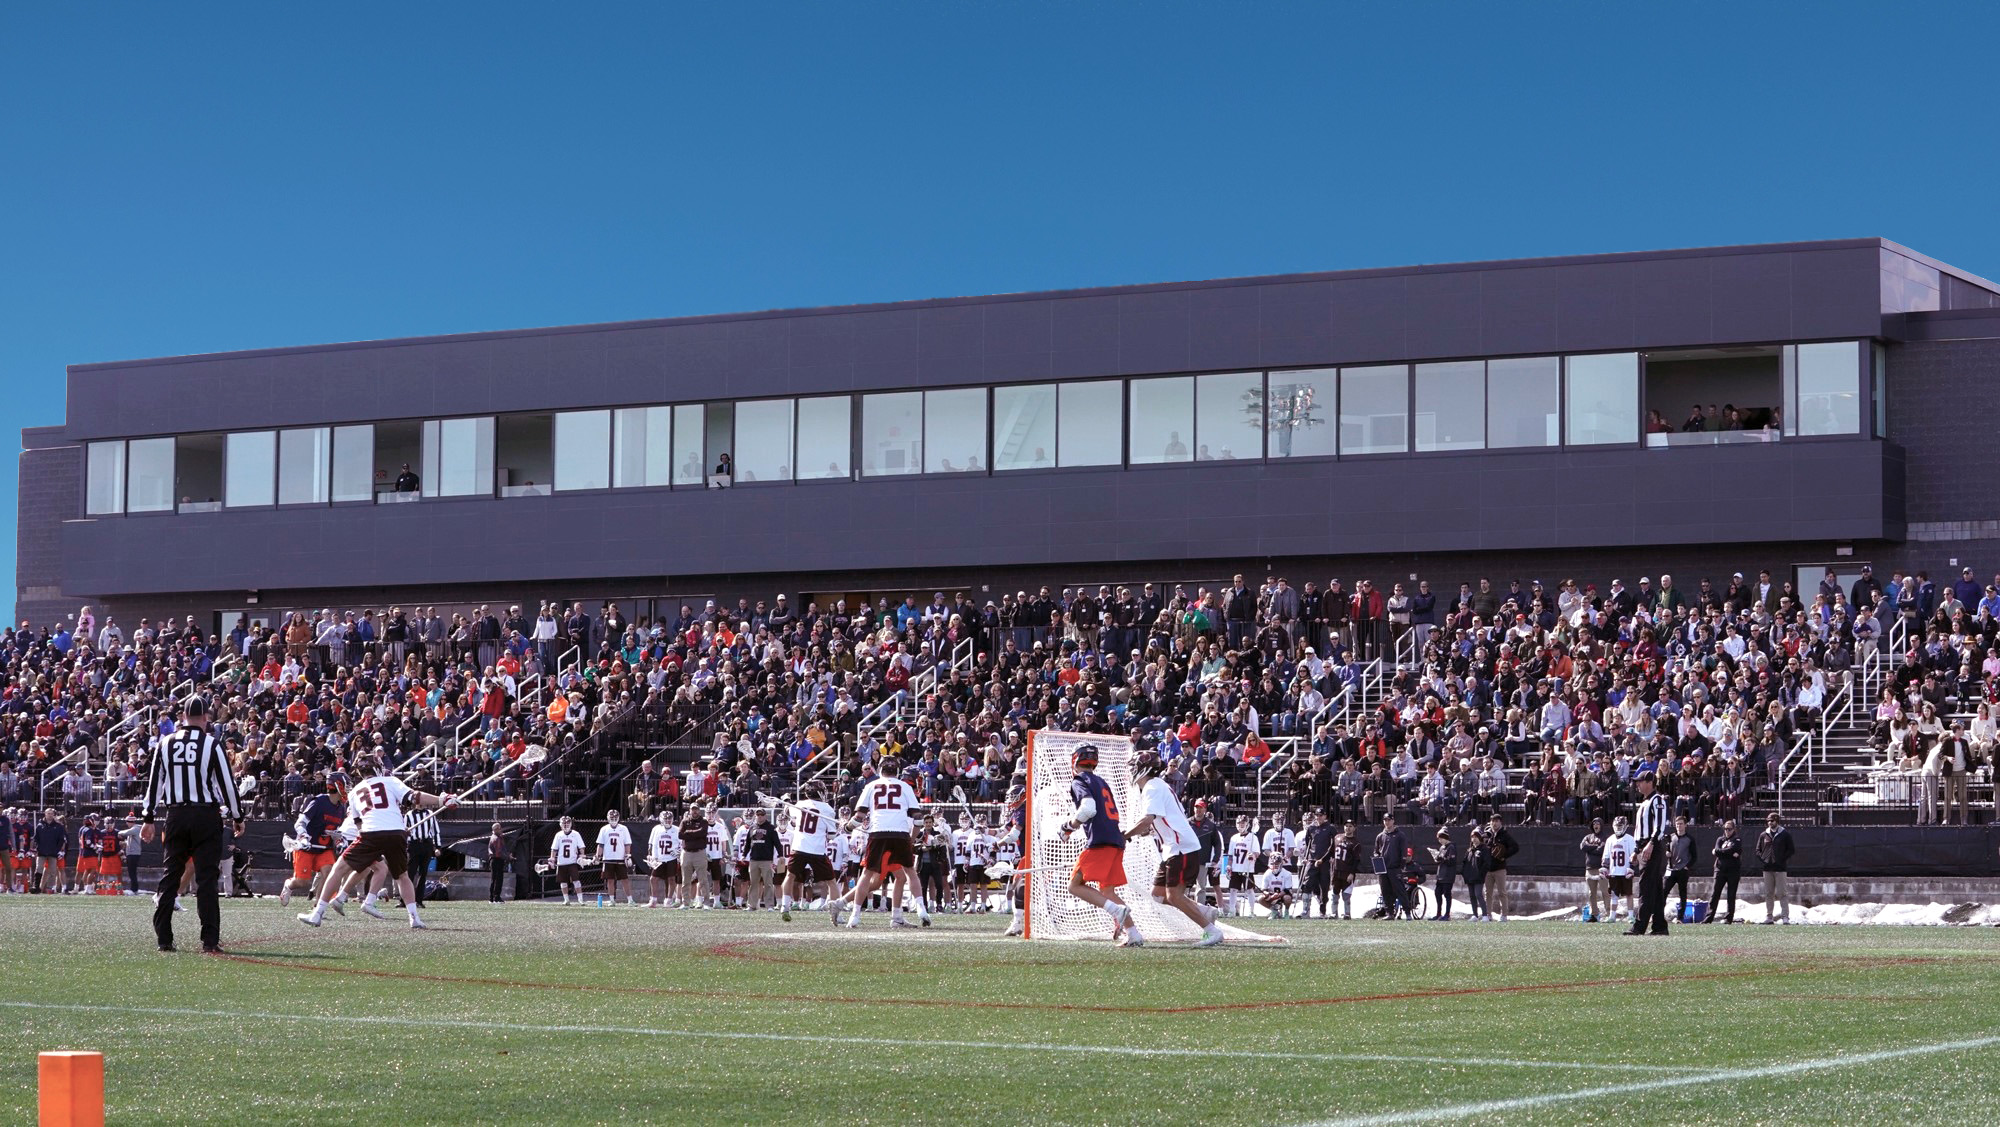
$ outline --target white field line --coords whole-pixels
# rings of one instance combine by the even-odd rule
[[[1389,1127],[1401,1124],[1427,1123],[1514,1112],[1547,1105],[1688,1086],[1705,1086],[1865,1065],[1914,1056],[1980,1049],[2000,1044],[2000,1035],[1819,1058],[1764,1066],[1717,1070],[1528,1096],[1440,1106],[1317,1121],[1305,1127]]]
[[[909,1048],[943,1048],[1162,1058],[1201,1058],[1308,1062],[1452,1065],[1525,1069],[1576,1069],[1641,1068],[1651,1071],[1681,1071],[1671,1066],[1614,1064],[1603,1062],[1526,1060],[1506,1058],[1297,1052],[1096,1045],[1054,1043],[883,1038],[562,1024],[546,1025],[501,1022],[388,1016],[373,1017],[320,1013],[308,1014],[29,1002],[0,1000],[0,1009],[246,1020],[294,1021],[515,1033],[624,1035],[698,1039],[825,1044]]]

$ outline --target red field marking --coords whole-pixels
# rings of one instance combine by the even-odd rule
[[[1642,985],[1656,985],[1799,974],[1826,970],[1825,963],[1737,969],[1678,975],[1657,975],[1406,991],[1318,998],[1280,999],[1158,1007],[1097,1004],[1024,1002],[761,993],[680,988],[549,982],[487,977],[436,975],[368,968],[305,964],[257,956],[230,954],[222,957],[236,962],[291,970],[443,984],[654,996],[813,1004],[1132,1014],[1184,1014],[1246,1011],[1564,991]],[[1877,966],[1914,965],[1948,960],[1926,957],[1871,960]],[[737,951],[722,952],[710,950],[725,957],[769,959]]]

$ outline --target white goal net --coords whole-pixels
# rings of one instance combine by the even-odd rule
[[[1134,784],[1130,770],[1135,751],[1131,740],[1125,737],[1043,730],[1030,733],[1026,824],[1031,860],[1026,880],[1026,936],[1032,939],[1111,940],[1115,936],[1107,914],[1068,893],[1068,881],[1083,847],[1082,835],[1065,836],[1060,829],[1073,813],[1071,752],[1086,743],[1098,749],[1097,774],[1107,783],[1118,805],[1117,820],[1128,827],[1140,817],[1140,788]],[[1178,910],[1152,899],[1153,883],[1161,861],[1158,839],[1150,833],[1128,840],[1123,861],[1128,884],[1115,891],[1130,908],[1139,931],[1150,942],[1194,942],[1202,930]],[[1259,934],[1221,923],[1226,943],[1285,943],[1282,938]]]

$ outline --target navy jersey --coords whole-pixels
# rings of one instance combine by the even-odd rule
[[[332,833],[346,818],[346,807],[324,794],[313,796],[299,816],[295,828],[300,847],[310,852],[320,852],[332,846]]]
[[[1086,798],[1093,802],[1095,808],[1091,817],[1083,823],[1088,847],[1113,846],[1122,848],[1127,841],[1119,826],[1119,813],[1116,801],[1108,785],[1092,771],[1082,771],[1075,775],[1072,784],[1072,797],[1080,805]]]

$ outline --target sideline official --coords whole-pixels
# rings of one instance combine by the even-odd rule
[[[1655,791],[1656,781],[1652,771],[1639,773],[1637,779],[1641,801],[1637,811],[1635,835],[1639,844],[1638,863],[1640,867],[1640,907],[1628,934],[1669,934],[1666,911],[1665,872],[1669,847],[1669,824],[1665,799]]]
[[[219,889],[221,860],[229,838],[222,823],[225,812],[238,832],[243,822],[236,783],[221,741],[210,733],[206,701],[195,695],[184,706],[181,726],[158,744],[149,772],[147,793],[142,808],[142,838],[149,842],[160,836],[164,844],[164,865],[153,922],[160,952],[175,951],[172,923],[175,899],[183,872],[190,858],[194,864],[201,945],[204,953],[221,954]],[[162,814],[166,820],[163,834],[155,822]]]

